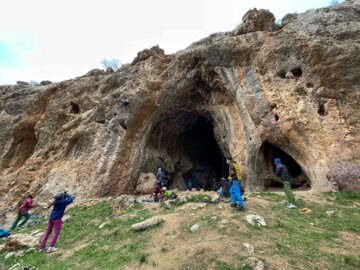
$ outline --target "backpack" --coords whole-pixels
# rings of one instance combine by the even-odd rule
[[[178,197],[177,196],[175,192],[171,192],[170,196],[169,197],[170,199],[174,199]]]

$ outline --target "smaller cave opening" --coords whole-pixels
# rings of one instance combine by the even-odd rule
[[[297,68],[293,68],[291,71],[291,72],[293,75],[294,76],[298,78],[298,77],[302,76],[302,69],[299,67],[295,67]]]
[[[307,82],[306,85],[307,88],[311,88],[314,87],[314,83],[310,82]]]
[[[307,94],[307,90],[302,87],[298,87],[297,86],[296,91],[299,96],[306,96]]]
[[[279,119],[279,117],[276,113],[274,116],[275,118],[276,123]]]
[[[286,71],[285,70],[281,70],[277,72],[277,76],[281,78],[285,78],[286,76]]]
[[[74,114],[78,114],[80,113],[80,109],[78,104],[71,102],[70,104],[71,108],[70,113]]]
[[[317,113],[321,116],[325,116],[327,114],[325,108],[324,104],[319,104],[318,110]]]
[[[281,178],[276,177],[274,173],[275,169],[274,158],[280,158],[282,164],[286,165],[288,169],[290,175],[291,181],[292,179],[291,186],[294,188],[307,189],[305,188],[311,187],[311,183],[309,179],[300,166],[291,156],[281,149],[267,141],[265,141],[262,146],[260,151],[262,156],[263,163],[261,167],[264,187],[267,190],[271,189],[282,188],[283,184],[280,179]]]

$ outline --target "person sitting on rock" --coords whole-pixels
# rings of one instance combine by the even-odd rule
[[[10,230],[11,230],[15,229],[18,223],[24,215],[24,219],[25,218],[22,223],[20,223],[19,227],[21,227],[29,220],[30,216],[31,215],[27,212],[32,208],[38,207],[37,206],[32,204],[32,199],[33,197],[30,193],[21,205],[18,211],[18,213],[17,217]]]
[[[158,168],[158,171],[156,175],[156,185],[157,185],[161,188],[163,184],[163,180],[165,177],[165,175],[161,168]]]
[[[232,203],[231,202],[231,207],[236,207],[237,206],[237,211],[244,211],[244,204],[242,199],[240,190],[241,178],[240,170],[238,164],[230,157],[228,157],[226,161],[229,167],[229,176],[232,182],[232,185],[230,189],[230,195]],[[237,200],[239,201],[239,205],[238,208],[237,205]]]
[[[161,191],[162,193],[163,189],[161,189],[159,185],[156,185],[155,189],[152,192],[150,196],[150,200],[154,194],[154,202],[158,202],[159,200],[159,196],[161,199]]]
[[[287,208],[292,208],[292,209],[296,208],[294,195],[293,194],[291,190],[291,184],[290,186],[291,181],[287,167],[283,164],[281,162],[280,158],[275,158],[274,161],[276,167],[274,172],[275,174],[276,175],[280,177],[283,183],[284,189],[288,202]]]
[[[48,253],[57,251],[59,249],[54,247],[54,246],[59,235],[61,231],[62,219],[65,209],[73,200],[71,196],[65,192],[58,192],[54,197],[55,200],[52,203],[54,207],[50,215],[48,224],[47,229],[45,233],[41,242],[40,249],[40,251],[44,251],[48,238],[52,232],[53,227],[54,229],[54,234],[51,239],[49,247],[47,251]]]

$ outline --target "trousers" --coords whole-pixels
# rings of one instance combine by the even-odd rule
[[[233,180],[233,184],[230,189],[230,195],[232,203],[235,204],[237,203],[237,199],[239,201],[239,205],[242,207],[244,207],[244,206],[241,195],[240,191],[240,187],[241,181],[235,180]]]
[[[291,190],[291,186],[289,182],[285,182],[285,180],[283,183],[284,187],[284,191],[286,195],[287,199],[289,203],[295,204],[295,199],[293,194]]]
[[[29,220],[30,216],[31,215],[27,212],[23,212],[25,213],[18,213],[18,215],[10,230],[11,230],[15,229],[18,223],[24,215],[25,218],[22,223],[19,224],[19,227],[21,227]]]
[[[44,249],[46,245],[48,238],[52,232],[53,227],[54,229],[54,233],[50,241],[50,247],[52,247],[54,246],[59,235],[61,231],[62,219],[60,218],[61,219],[49,220],[47,229],[42,240],[40,247],[42,249]]]

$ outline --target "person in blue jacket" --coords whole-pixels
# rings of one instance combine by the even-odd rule
[[[73,200],[71,196],[65,192],[58,192],[54,197],[53,205],[54,207],[50,215],[50,216],[47,229],[42,240],[40,247],[40,251],[44,251],[48,238],[52,232],[53,227],[54,229],[54,234],[51,239],[50,241],[50,245],[47,251],[48,253],[57,251],[59,249],[54,247],[54,246],[59,235],[61,231],[62,219],[65,209],[68,204],[72,203]]]

